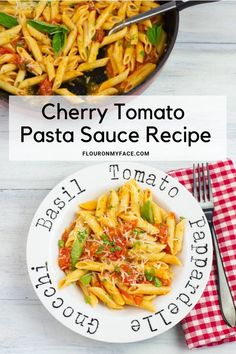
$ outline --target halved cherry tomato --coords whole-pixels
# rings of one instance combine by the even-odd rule
[[[161,279],[161,282],[163,286],[169,286],[171,284],[171,280],[169,279]]]
[[[134,296],[134,300],[136,305],[139,306],[140,306],[143,300],[143,296]]]
[[[40,84],[39,90],[39,94],[44,96],[48,96],[52,94],[52,84],[49,80],[47,76]]]
[[[69,248],[64,247],[59,249],[59,255],[58,262],[60,269],[64,271],[65,270],[69,269],[70,265],[70,254],[71,252]]]
[[[14,54],[14,51],[12,49],[8,48],[0,47],[0,55],[9,54]]]
[[[13,54],[12,63],[16,65],[21,69],[26,69],[27,66],[27,62],[16,53]]]
[[[131,301],[133,300],[133,296],[129,294],[126,290],[119,288],[120,293],[125,297]]]

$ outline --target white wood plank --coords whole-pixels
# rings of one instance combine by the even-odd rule
[[[236,43],[236,27],[232,25],[235,21],[236,5],[236,1],[226,1],[228,0],[214,3],[194,6],[184,10],[180,14],[180,32],[178,37],[178,41],[183,42],[194,42],[217,43]]]
[[[144,352],[150,354],[162,353],[169,354],[186,354],[190,352],[183,339],[182,329],[178,325],[165,333],[148,340],[137,343],[123,344],[111,344],[94,341],[81,336],[71,331],[62,325],[49,314],[38,301],[11,301],[0,301],[1,307],[1,316],[0,329],[1,333],[0,342],[1,354],[79,354],[143,354]],[[234,354],[236,346],[234,342],[220,346],[201,349],[199,352],[206,354],[222,354],[226,352],[229,354]]]

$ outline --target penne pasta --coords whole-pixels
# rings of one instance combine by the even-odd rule
[[[90,287],[90,291],[98,298],[107,306],[112,309],[122,309],[123,307],[115,303],[107,293],[106,291],[99,287]]]
[[[160,287],[156,287],[153,285],[141,284],[137,284],[134,289],[132,287],[129,291],[130,294],[139,294],[156,295],[164,295],[170,292],[170,287],[166,287],[162,286]]]
[[[78,269],[71,272],[64,277],[64,278],[60,280],[59,284],[59,288],[61,289],[64,288],[72,283],[77,282],[86,272],[82,270]]]
[[[66,275],[59,283],[59,287],[64,287],[74,282],[82,290],[86,302],[94,307],[99,301],[111,309],[121,309],[126,305],[140,308],[152,312],[156,311],[156,305],[154,301],[158,302],[158,296],[168,294],[171,290],[171,285],[174,277],[173,266],[181,265],[179,254],[182,248],[185,221],[182,217],[178,220],[175,214],[160,207],[155,201],[155,197],[150,189],[142,189],[136,180],[129,180],[117,190],[111,189],[92,199],[81,203],[75,219],[63,233],[58,243],[59,250],[58,263],[60,268]]]
[[[0,45],[3,55],[10,54],[12,58],[5,62],[1,57],[0,66],[1,80],[16,87],[20,86],[22,82],[32,74],[40,77],[46,73],[47,77],[42,81],[38,81],[33,91],[30,85],[25,87],[24,91],[16,91],[28,95],[50,95],[54,94],[68,96],[73,102],[76,90],[70,89],[69,86],[83,85],[84,94],[100,96],[117,95],[128,92],[141,83],[154,71],[166,49],[168,40],[167,35],[164,29],[165,17],[161,15],[124,28],[117,32],[110,35],[109,30],[119,23],[146,10],[159,6],[159,1],[106,1],[58,0],[48,1],[44,0],[32,1],[27,6],[25,1],[7,0],[0,3],[0,11],[11,17],[12,28],[3,22],[0,26]],[[159,34],[156,45],[151,38],[152,28],[158,27]],[[11,78],[7,75],[10,64],[15,66]],[[79,76],[83,76],[81,80],[74,80]],[[61,85],[67,80],[69,85]]]
[[[108,80],[101,84],[100,89],[99,87],[99,92],[104,91],[104,90],[115,86],[119,84],[124,81],[127,77],[129,73],[129,69],[127,69],[127,70],[113,78]]]

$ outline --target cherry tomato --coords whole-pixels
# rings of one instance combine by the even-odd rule
[[[139,306],[140,306],[143,300],[143,296],[134,296],[134,300],[136,305]]]
[[[170,279],[161,279],[161,282],[163,286],[169,286],[171,282]]]
[[[91,257],[93,257],[96,253],[98,249],[98,246],[94,243],[89,243],[89,245],[86,244],[85,249],[86,250],[88,250]]]
[[[40,83],[39,92],[39,94],[44,96],[48,96],[52,94],[52,84],[47,77]]]
[[[9,54],[14,54],[14,51],[13,50],[8,48],[0,47],[0,55]]]
[[[133,269],[127,264],[123,264],[122,266],[121,264],[121,268],[124,272],[123,276],[123,280],[124,284],[129,284],[133,283],[135,279],[135,275]]]
[[[160,242],[160,243],[165,244],[167,243],[168,232],[168,228],[167,225],[163,224],[159,224],[158,227],[160,231],[157,237],[158,237],[158,238]]]
[[[132,301],[133,300],[133,296],[129,294],[126,290],[119,288],[120,293],[125,297],[128,299]]]
[[[12,63],[16,65],[21,69],[25,69],[26,65],[26,62],[16,53],[14,53],[11,62],[12,60]]]
[[[71,252],[69,248],[64,247],[59,249],[59,255],[58,262],[60,269],[64,271],[65,270],[69,269],[70,265],[70,258],[71,258],[70,254]]]

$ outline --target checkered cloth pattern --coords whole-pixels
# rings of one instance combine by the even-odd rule
[[[232,161],[228,160],[209,164],[213,190],[215,208],[214,219],[214,224],[226,273],[235,303],[236,303],[236,170],[233,165]],[[236,328],[230,328],[224,321],[221,314],[217,292],[216,279],[216,269],[215,262],[213,259],[213,265],[209,280],[205,290],[200,300],[185,319],[181,322],[187,344],[190,349],[206,346],[213,346],[228,342],[236,341]],[[192,189],[193,180],[192,175],[192,169],[183,169],[169,172],[172,177],[177,178],[190,192]]]

